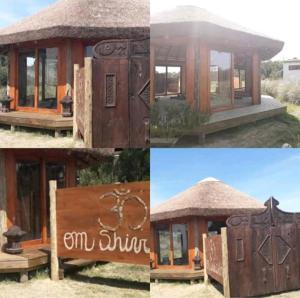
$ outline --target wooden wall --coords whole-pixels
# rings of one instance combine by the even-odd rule
[[[5,233],[7,229],[7,213],[6,215],[7,207],[7,201],[6,188],[5,167],[5,158],[4,151],[0,149],[0,252],[3,247],[3,246],[6,242],[6,238],[3,235],[4,231]]]

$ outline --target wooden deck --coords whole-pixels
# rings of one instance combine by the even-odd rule
[[[14,255],[4,253],[0,251],[0,274],[5,273],[20,273],[20,282],[24,282],[28,280],[28,272],[39,268],[45,266],[49,263],[50,259],[50,250],[49,246],[39,246],[41,247],[36,247],[24,250],[22,254]]]
[[[204,276],[204,272],[203,270],[183,269],[170,269],[166,270],[162,269],[154,269],[150,271],[150,279],[153,280],[157,281],[162,280],[185,280],[192,281],[202,279]]]
[[[36,113],[24,112],[13,111],[8,113],[4,113],[0,112],[0,123],[11,126],[12,131],[16,127],[25,127],[43,129],[52,130],[56,132],[67,131],[72,130],[73,126],[73,118],[65,118],[60,115]]]

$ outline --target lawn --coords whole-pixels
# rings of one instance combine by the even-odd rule
[[[255,123],[248,124],[235,128],[212,134],[207,136],[205,144],[197,145],[197,138],[187,136],[181,139],[180,146],[202,147],[213,148],[227,147],[256,148],[281,148],[284,144],[288,144],[294,147],[300,147],[300,105],[288,104],[288,111],[283,115],[273,118],[262,120]]]
[[[33,275],[31,281],[21,284],[14,281],[14,275],[10,278],[0,281],[0,298],[14,298],[18,297],[31,298],[49,298],[66,297],[70,298],[81,297],[87,298],[106,297],[142,297],[149,297],[150,293],[149,276],[149,266],[128,265],[113,263],[106,263],[108,264],[97,265],[66,276],[64,280],[56,282],[51,281],[47,270],[39,271]]]

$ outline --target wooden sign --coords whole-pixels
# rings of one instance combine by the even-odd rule
[[[149,182],[136,182],[138,183],[118,184],[114,184],[91,187],[60,189],[56,191],[57,253],[58,257],[63,257],[105,261],[111,261],[138,264],[149,264],[149,255],[150,251],[149,247],[150,231],[149,215],[150,197],[150,186]]]

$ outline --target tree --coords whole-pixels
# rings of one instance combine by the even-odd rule
[[[124,182],[145,181],[150,179],[150,149],[126,149],[121,152],[119,156],[113,156],[107,159],[98,165],[92,166],[88,168],[79,171],[79,182],[81,186],[91,185],[108,184],[118,182]]]
[[[277,79],[281,79],[283,75],[283,62],[281,61],[266,61],[261,64],[261,75],[263,80],[266,79],[273,79],[273,80]]]

